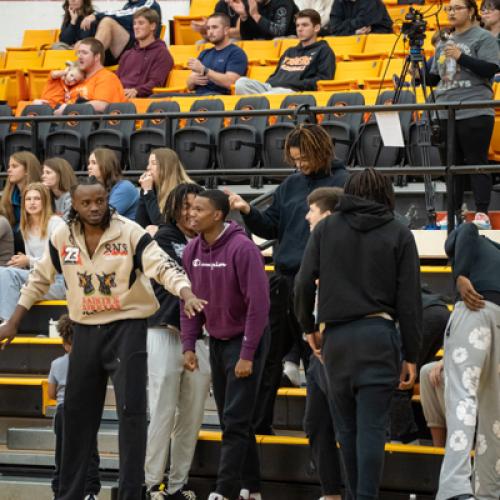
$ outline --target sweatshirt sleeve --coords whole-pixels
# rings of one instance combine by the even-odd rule
[[[257,24],[263,33],[271,38],[286,36],[288,27],[291,22],[293,14],[293,2],[280,5],[273,13],[272,17],[268,18],[262,16]]]
[[[457,62],[462,66],[470,70],[480,77],[487,78],[491,78],[498,72],[499,68],[498,64],[496,63],[485,61],[462,53]]]
[[[139,220],[139,206],[136,218],[137,222],[144,227],[149,224],[159,225],[164,221],[159,208],[157,196],[156,192],[153,189],[145,193],[141,190],[140,197],[140,207],[142,207],[141,213],[142,221]],[[142,223],[148,221],[145,225]]]
[[[34,266],[30,272],[28,279],[24,286],[21,289],[20,299],[17,303],[28,310],[32,307],[34,303],[42,299],[48,291],[51,284],[54,280],[56,274],[56,270],[53,265],[50,251],[50,247],[56,253],[58,253],[50,239],[49,242],[42,257]]]
[[[344,7],[344,1],[338,0],[334,2],[330,18],[331,31],[333,35],[350,35],[355,34],[355,31],[362,27],[378,24],[383,20],[384,9],[381,9],[378,0],[356,0],[356,4],[357,10],[352,17],[347,17]]]
[[[160,53],[154,65],[152,66],[147,78],[146,82],[135,87],[138,93],[138,97],[149,97],[152,93],[153,87],[162,87],[164,86],[169,74],[173,67],[173,60],[168,50],[165,50]]]
[[[240,354],[240,359],[253,361],[255,352],[257,350],[261,338],[267,325],[270,305],[268,280],[264,268],[262,258],[258,249],[254,244],[249,241],[247,245],[241,248],[238,257],[236,271],[239,283],[247,308],[246,320],[243,339]]]
[[[420,271],[419,257],[415,241],[413,235],[409,232],[401,244],[400,252],[398,258],[398,265],[396,299],[396,311],[402,339],[404,360],[413,363],[417,362],[422,338],[422,328],[423,314],[421,294]]]
[[[278,231],[280,220],[280,213],[281,185],[276,190],[273,196],[273,200],[270,206],[266,210],[262,211],[252,206],[249,214],[242,216],[245,224],[251,232],[260,237],[270,240],[278,237]]]
[[[477,243],[480,236],[477,226],[473,224],[461,224],[455,231],[451,233],[445,245],[445,249],[452,261],[453,276],[455,281],[460,276],[469,277],[476,258],[476,253]]]
[[[319,277],[320,259],[320,243],[322,232],[322,224],[315,228],[309,239],[305,249],[300,269],[295,279],[295,297],[294,301],[295,313],[300,325],[306,334],[313,333],[316,329],[314,314],[314,306],[316,294],[316,281]]]
[[[135,254],[138,260],[142,265],[142,271],[148,278],[153,279],[165,288],[169,292],[174,295],[179,297],[182,289],[186,287],[190,288],[191,284],[186,274],[182,268],[176,261],[171,258],[159,247],[157,242],[152,240],[151,236],[147,233],[143,233],[136,245]]]
[[[71,46],[75,44],[79,39],[79,26],[83,18],[79,17],[75,25],[70,22],[62,25],[60,30],[59,41],[67,44]]]
[[[126,214],[130,208],[134,206],[137,202],[139,197],[138,192],[134,185],[129,181],[119,181],[119,184],[114,187],[111,191],[109,197],[109,204],[120,214]]]
[[[181,340],[183,353],[187,351],[195,352],[195,347],[196,341],[202,333],[203,327],[205,323],[205,316],[203,311],[193,317],[189,318],[186,314],[182,305],[180,309]],[[184,251],[183,258],[183,265],[187,275],[189,276],[190,263],[191,259],[189,257],[189,251],[188,249]]]

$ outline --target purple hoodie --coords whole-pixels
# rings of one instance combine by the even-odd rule
[[[138,92],[137,97],[147,97],[151,95],[153,87],[160,87],[164,85],[173,66],[173,60],[163,40],[158,39],[153,42],[144,48],[140,48],[138,42],[135,43],[134,47],[128,50],[121,56],[118,69],[116,73],[121,81],[124,88],[135,88]]]
[[[203,312],[189,319],[181,307],[181,332],[183,351],[194,351],[196,341],[205,326],[210,336],[220,339],[228,339],[244,334],[239,358],[252,361],[261,337],[268,322],[269,306],[269,287],[262,256],[259,250],[238,224],[231,222],[224,232],[212,245],[208,245],[201,235],[190,242],[183,251],[183,266],[192,284],[192,291],[198,297],[209,301]]]

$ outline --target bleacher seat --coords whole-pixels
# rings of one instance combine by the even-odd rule
[[[67,61],[76,61],[77,57],[75,51],[76,50],[46,50],[43,60],[43,68],[52,70],[59,69],[64,69]]]
[[[274,40],[246,40],[238,43],[247,56],[249,65],[254,64],[266,65],[266,61],[269,60],[273,61],[279,59],[281,40],[276,39]],[[297,40],[295,40],[296,44]]]
[[[190,58],[197,58],[200,52],[199,45],[192,44],[190,45],[170,45],[169,50],[174,62],[174,68],[178,69],[182,69],[187,68],[187,63]]]
[[[251,65],[248,70],[248,78],[259,81],[260,82],[265,83],[269,77],[273,74],[276,68],[275,66],[271,66],[267,65],[265,66],[255,65]]]
[[[13,48],[8,48],[6,54],[4,69],[9,70],[20,70],[26,73],[28,69],[37,69],[42,67],[43,57],[43,52],[38,50],[28,50]]]
[[[5,168],[6,163],[4,160],[4,140],[6,136],[10,131],[10,122],[5,122],[0,124],[0,170]],[[10,107],[6,104],[0,104],[0,117],[8,117],[12,116],[12,111]]]
[[[276,123],[267,127],[264,132],[263,139],[263,162],[265,168],[289,168],[290,166],[285,162],[284,155],[284,151],[285,139],[287,135],[295,126],[295,118],[293,110],[302,105],[307,105],[313,108],[316,104],[315,98],[311,95],[305,94],[290,94],[282,102],[281,109],[291,109],[290,115],[278,115]],[[306,115],[300,115],[298,119],[298,123],[303,123],[306,119]]]
[[[357,154],[357,160],[361,166],[382,166],[389,167],[398,165],[403,159],[404,148],[394,147],[387,147],[382,144],[380,132],[375,116],[371,115],[368,121],[361,126],[356,150]],[[404,111],[399,113],[402,131],[404,140],[407,140],[409,127],[412,117],[412,111]],[[412,104],[416,102],[415,94],[410,91],[401,91],[398,102],[400,104]],[[378,98],[376,104],[383,105],[391,104],[394,98],[395,91],[384,91]]]
[[[342,113],[342,106],[351,106],[364,105],[365,101],[363,95],[358,92],[349,92],[347,93],[337,93],[333,94],[327,104],[328,107],[337,107],[338,111],[331,112],[325,115],[323,120],[322,125],[331,137],[335,146],[335,157],[342,160],[347,164],[350,159],[350,155],[351,147],[356,141],[364,113]]]
[[[337,60],[348,59],[351,54],[358,54],[363,52],[366,42],[366,35],[354,35],[350,36],[329,36],[322,38],[327,42],[334,52]]]
[[[88,137],[94,126],[94,121],[77,121],[71,120],[71,116],[86,115],[95,115],[94,108],[89,104],[73,104],[68,106],[64,109],[63,116],[64,120],[55,131],[49,133],[46,140],[46,157],[62,156],[69,162],[75,171],[84,169],[87,153],[86,147]]]
[[[260,160],[262,147],[263,133],[266,127],[268,120],[268,116],[237,116],[232,119],[230,126],[224,128],[219,131],[217,152],[218,164],[220,168],[234,168],[249,169],[257,166]],[[237,110],[264,110],[269,109],[269,101],[265,96],[259,97],[246,97],[240,98],[235,108]],[[235,178],[233,177],[228,180],[239,182],[243,180],[247,181],[249,177]],[[221,180],[225,180],[223,176]]]
[[[154,88],[153,91],[154,93],[165,92],[187,92],[187,79],[191,73],[191,70],[179,69],[172,69],[169,74],[165,88]]]
[[[365,46],[363,52],[350,55],[350,59],[357,60],[369,60],[383,58],[388,58],[391,54],[395,55],[396,54],[408,53],[408,47],[405,43],[405,39],[401,36],[394,34],[372,34],[367,36]]]
[[[45,69],[28,69],[27,74],[27,80],[29,91],[29,99],[33,100],[41,98],[44,88],[47,82],[50,77],[51,70]]]
[[[14,69],[0,69],[0,100],[8,103],[12,108],[16,107],[19,101],[29,99],[29,93],[27,83],[23,71]]]
[[[29,29],[24,31],[22,45],[23,48],[29,48],[37,50],[50,47],[54,43],[58,40],[58,29],[49,29],[35,30]]]
[[[182,163],[187,171],[192,170],[200,170],[212,168],[215,162],[217,145],[216,141],[218,131],[223,127],[223,117],[194,117],[188,118],[185,127],[177,130],[174,134],[174,139],[175,149]],[[224,111],[224,105],[221,99],[201,99],[195,101],[191,108],[191,112]]]
[[[178,103],[174,101],[153,101],[147,109],[147,113],[157,113],[159,117],[145,120],[141,128],[133,132],[130,137],[130,165],[132,170],[142,170],[146,168],[151,149],[166,147],[171,148],[173,143],[173,135],[178,126],[178,120],[167,120],[162,114],[170,112],[180,112]]]
[[[130,137],[135,127],[135,120],[115,120],[112,119],[100,121],[98,129],[89,133],[88,138],[87,151],[90,152],[97,148],[108,148],[114,150],[120,160],[126,160],[122,163],[128,164],[130,141]],[[128,114],[136,114],[135,104],[128,102],[122,103],[113,103],[109,104],[104,113],[113,115]]]
[[[202,39],[201,35],[193,30],[192,31],[191,24],[192,21],[198,21],[214,12],[214,10],[217,0],[192,0],[190,6],[189,16],[174,16],[173,20],[174,26],[174,38],[175,44],[193,44]]]
[[[16,130],[6,135],[5,139],[4,154],[5,164],[7,164],[8,158],[14,153],[20,151],[32,151],[32,124],[29,122],[20,122],[17,126]],[[52,108],[47,105],[27,105],[22,111],[21,116],[25,117],[32,116],[51,116],[53,112]],[[50,130],[51,122],[40,122],[38,125],[38,151],[43,158],[43,150],[46,138]]]
[[[363,84],[366,89],[372,88],[381,89],[394,89],[394,76],[399,77],[401,75],[405,61],[405,59],[403,58],[394,57],[383,61],[379,76],[372,78],[365,78]],[[406,78],[406,82],[410,81],[411,76],[408,71]]]

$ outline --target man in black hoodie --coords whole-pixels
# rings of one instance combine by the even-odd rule
[[[301,267],[295,281],[295,308],[298,319],[306,334],[316,334],[318,323],[325,326],[321,353],[329,382],[329,399],[332,404],[337,438],[344,459],[348,497],[355,499],[377,499],[384,460],[384,448],[391,400],[399,381],[400,390],[413,387],[416,376],[416,365],[421,339],[422,309],[420,286],[419,258],[412,232],[394,219],[394,194],[390,180],[371,168],[351,175],[346,184],[336,214],[325,219],[316,226],[307,245]],[[319,302],[317,323],[313,314],[316,290],[315,282],[319,279]],[[404,360],[400,366],[401,340]],[[396,328],[399,321],[401,339]]]
[[[335,0],[330,15],[329,34],[337,36],[357,35],[373,33],[393,33],[393,23],[382,0]]]
[[[270,347],[264,370],[259,397],[260,404],[255,417],[256,433],[261,434],[272,434],[273,413],[276,396],[281,380],[283,357],[287,354],[295,340],[302,341],[302,331],[295,315],[293,303],[293,283],[301,262],[304,249],[310,233],[309,225],[305,218],[308,211],[307,196],[315,189],[321,187],[343,187],[348,173],[341,162],[332,160],[334,153],[331,139],[327,132],[319,125],[303,125],[296,128],[286,137],[285,154],[288,162],[296,166],[298,172],[287,177],[275,191],[271,205],[263,211],[250,205],[238,195],[228,191],[231,209],[240,211],[248,229],[257,236],[268,240],[277,239],[277,244],[273,251],[275,271],[270,280],[270,290],[271,306],[269,322],[271,334]],[[303,361],[306,366],[309,356],[303,351]]]
[[[307,9],[299,12],[296,17],[296,23],[297,35],[300,42],[297,46],[287,49],[280,59],[275,71],[268,79],[266,83],[244,77],[237,80],[235,86],[235,94],[287,93],[297,91],[317,90],[317,81],[334,79],[335,72],[335,56],[332,50],[326,42],[317,40],[318,35],[321,28],[321,17],[315,10]]]
[[[208,348],[201,339],[196,342],[196,351],[199,369],[191,372],[184,369],[183,365],[184,361],[180,336],[180,310],[179,299],[152,282],[155,294],[160,304],[160,309],[148,319],[147,349],[148,353],[148,376],[149,384],[148,399],[150,415],[145,465],[145,480],[150,500],[161,500],[167,497],[172,500],[184,500],[193,498],[194,493],[182,489],[187,481],[200,427],[202,422],[206,397],[208,393],[210,380],[210,371],[208,357]],[[161,225],[155,236],[156,243],[181,266],[183,251],[189,240],[196,236],[189,224],[188,217],[191,203],[202,188],[195,184],[179,184],[169,195],[165,204],[166,224]],[[170,463],[167,485],[164,489],[162,485],[166,462]]]
[[[299,11],[293,0],[230,0],[229,5],[234,12],[239,15],[240,23],[240,35],[242,40],[265,39],[272,39],[276,37],[283,37],[295,35],[294,16]]]

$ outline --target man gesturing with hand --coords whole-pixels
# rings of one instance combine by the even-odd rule
[[[238,497],[260,500],[260,466],[252,423],[262,372],[267,351],[267,337],[265,333],[269,311],[269,290],[262,257],[259,250],[238,224],[224,221],[229,211],[229,197],[220,190],[209,190],[197,194],[191,206],[191,226],[199,235],[186,246],[183,256],[183,266],[191,281],[194,294],[207,301],[203,313],[190,317],[181,312],[181,334],[184,356],[185,368],[192,371],[198,369],[198,361],[195,352],[195,342],[201,336],[203,327],[208,331],[210,346],[210,361],[214,394],[223,433],[216,489],[209,495],[209,500],[222,500]]]

